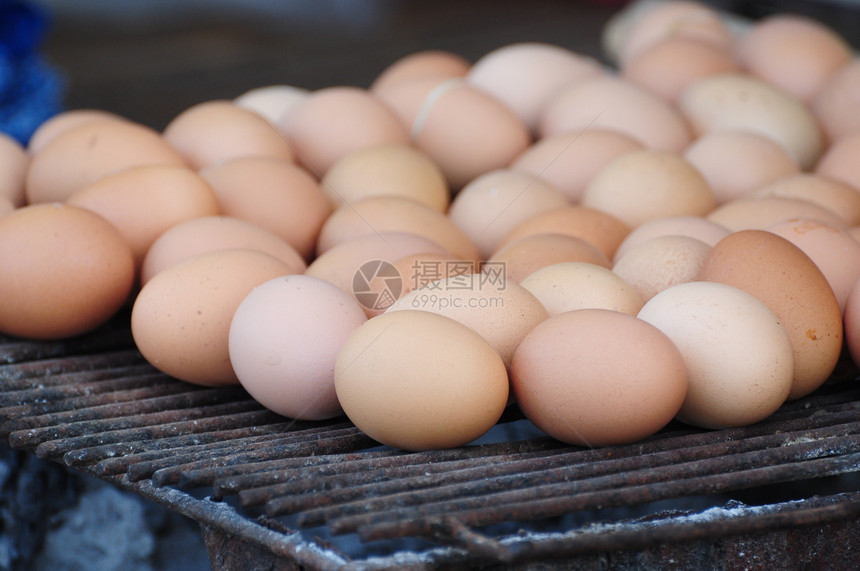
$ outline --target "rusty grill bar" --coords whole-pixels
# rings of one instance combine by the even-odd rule
[[[513,407],[484,442],[452,450],[407,453],[378,445],[342,418],[324,422],[297,422],[264,410],[239,387],[207,388],[184,384],[154,370],[136,352],[122,317],[99,331],[72,341],[42,344],[0,337],[0,435],[14,448],[26,450],[130,490],[199,521],[209,544],[227,538],[305,568],[441,568],[447,565],[509,564],[608,551],[646,548],[660,542],[681,542],[784,529],[804,529],[860,520],[860,391],[853,366],[844,362],[830,383],[811,397],[784,405],[771,419],[751,427],[706,432],[675,423],[639,444],[591,450],[564,445],[535,431]],[[805,486],[836,481],[842,486],[834,491],[751,506],[733,501],[731,493],[795,483]],[[337,544],[339,536],[355,536],[379,556],[363,558]],[[667,507],[670,500],[692,508]],[[394,554],[406,544],[409,555]]]

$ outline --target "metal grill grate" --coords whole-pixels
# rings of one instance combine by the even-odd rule
[[[809,398],[787,404],[765,422],[746,428],[705,432],[674,423],[650,439],[631,445],[591,450],[564,445],[536,432],[513,407],[484,442],[452,450],[408,453],[380,446],[343,419],[324,422],[295,422],[263,409],[239,387],[203,388],[179,382],[150,368],[135,350],[121,318],[97,333],[63,343],[34,343],[0,338],[0,435],[12,445],[129,489],[199,521],[205,532],[221,534],[310,568],[402,568],[407,562],[396,551],[409,548],[409,565],[430,569],[452,564],[511,564],[622,549],[640,549],[661,542],[691,541],[784,528],[804,528],[860,519],[860,388],[854,384],[854,368],[847,363],[827,386]],[[792,482],[807,490],[803,496],[755,506],[730,502],[729,492],[762,489]],[[383,555],[374,558],[358,556],[337,544],[338,536],[354,536]],[[848,480],[848,487],[815,496],[815,483],[830,482]],[[693,505],[704,497],[709,501],[697,510],[670,508],[672,501]]]

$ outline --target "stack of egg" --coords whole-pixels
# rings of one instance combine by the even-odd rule
[[[742,426],[763,420],[789,399],[799,399],[818,389],[832,374],[845,342],[860,363],[860,175],[860,68],[845,40],[815,21],[789,15],[772,16],[738,32],[705,4],[666,0],[612,22],[604,37],[615,70],[559,46],[527,42],[498,48],[473,63],[443,50],[415,53],[391,64],[368,89],[337,85],[312,92],[289,84],[255,88],[230,101],[205,101],[179,114],[161,133],[98,109],[68,111],[43,124],[24,152],[14,211],[0,220],[0,332],[32,338],[56,338],[84,333],[131,305],[131,327],[139,350],[156,368],[190,383],[212,386],[239,383],[269,409],[300,420],[346,416],[380,443],[412,450],[462,446],[489,431],[507,406],[518,406],[534,424],[559,440],[589,447],[631,442],[657,432],[673,419],[704,428]]]

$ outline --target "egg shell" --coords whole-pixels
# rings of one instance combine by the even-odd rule
[[[382,71],[371,84],[370,91],[377,93],[386,91],[390,86],[402,81],[420,78],[443,78],[464,77],[469,71],[471,64],[468,60],[458,54],[449,51],[432,49],[420,51],[408,54],[396,60]]]
[[[314,91],[291,111],[280,119],[277,128],[289,141],[297,156],[297,160],[307,168],[316,178],[321,179],[338,160],[351,153],[364,148],[391,143],[405,143],[409,141],[408,129],[385,103],[367,90],[350,86],[333,86]]]
[[[401,279],[402,287],[401,292],[402,296],[431,282],[455,275],[462,275],[466,273],[477,273],[480,269],[477,264],[456,259],[449,254],[427,253],[420,252],[404,256],[392,263]]]
[[[683,157],[700,171],[710,187],[718,205],[747,195],[760,187],[786,177],[800,173],[800,168],[796,161],[785,148],[765,136],[751,131],[733,130],[724,130],[704,134],[692,143],[684,152]]]
[[[477,261],[479,257],[478,250],[465,233],[455,225],[453,221],[442,213],[424,204],[410,199],[393,196],[371,196],[341,207],[329,216],[321,228],[316,247],[317,253],[322,254],[338,244],[361,236],[385,232],[407,232],[424,236],[441,246],[455,257],[460,259]]]
[[[386,313],[407,310],[416,310],[437,313],[458,321],[474,330],[499,354],[506,366],[510,366],[514,351],[525,336],[539,323],[549,316],[542,304],[531,292],[518,284],[499,279],[495,275],[484,273],[475,273],[448,277],[427,284],[402,296],[387,309]]]
[[[9,199],[4,196],[0,196],[0,217],[3,217],[11,213],[15,210],[15,206],[13,204]]]
[[[814,115],[800,100],[786,92],[757,78],[738,73],[711,75],[690,84],[683,92],[678,101],[678,107],[697,136],[719,130],[734,129],[749,130],[768,137],[784,147],[804,170],[812,168],[824,150],[823,134]]]
[[[617,262],[625,253],[637,245],[656,237],[674,235],[685,236],[699,240],[710,246],[715,244],[730,233],[728,229],[721,225],[702,217],[692,216],[677,216],[673,217],[664,217],[649,221],[638,226],[630,232],[616,250],[613,257],[613,263]]]
[[[486,91],[514,111],[531,131],[536,131],[541,112],[551,97],[566,85],[587,77],[597,76],[605,73],[603,66],[593,59],[557,45],[538,42],[518,42],[494,49],[477,60],[467,74],[467,81],[472,85]]]
[[[620,71],[622,76],[628,80],[643,87],[670,102],[676,102],[683,91],[689,84],[702,78],[721,73],[737,72],[738,66],[731,52],[724,47],[694,39],[674,38],[662,41],[646,48],[625,62]]]
[[[74,336],[91,330],[104,323],[117,312],[127,299],[134,281],[134,265],[131,249],[125,240],[111,224],[96,214],[80,207],[55,203],[25,206],[0,218],[0,263],[4,269],[0,276],[0,332],[33,339],[57,339]]]
[[[696,280],[703,266],[704,261],[711,249],[709,245],[697,239],[686,236],[668,235],[652,238],[630,248],[612,265],[612,271],[636,289],[646,302],[660,292],[675,285]]]
[[[603,166],[613,159],[628,152],[641,149],[643,145],[634,139],[619,132],[603,129],[589,129],[584,131],[565,133],[545,137],[537,141],[514,159],[509,168],[529,173],[540,178],[565,193],[570,201],[574,203],[579,202],[589,181]]]
[[[305,99],[311,92],[306,89],[289,85],[268,85],[251,89],[234,98],[232,102],[238,106],[256,112],[274,126],[283,116],[291,111],[294,107]]]
[[[848,184],[823,175],[811,173],[799,173],[784,177],[762,186],[750,193],[750,197],[766,197],[770,196],[799,199],[807,201],[822,207],[840,216],[847,225],[853,225],[860,224],[860,193]]]
[[[153,129],[130,121],[107,120],[103,121],[89,121],[63,131],[48,142],[41,151],[32,156],[26,177],[25,187],[27,202],[31,204],[37,203],[63,201],[76,191],[90,184],[103,175],[136,166],[156,165],[186,166],[185,159]]]
[[[831,287],[842,311],[852,287],[860,277],[860,244],[847,231],[815,220],[794,219],[773,224],[768,230],[788,240],[803,251],[815,264],[822,273]]]
[[[648,301],[639,313],[639,318],[655,326],[669,337],[683,356],[688,374],[689,391],[676,417],[686,423],[705,428],[726,428],[749,425],[766,419],[785,402],[792,384],[794,365],[791,342],[778,317],[761,301],[745,291],[722,283],[702,282],[688,282],[666,289]]]
[[[511,372],[511,382],[517,403],[527,418],[549,435],[569,444],[592,447],[631,443],[656,433],[672,420],[684,400],[687,389],[687,373],[681,354],[669,338],[655,327],[628,314],[604,309],[581,309],[552,316],[533,329],[515,351]]]
[[[81,108],[83,109],[71,109],[63,110],[42,122],[32,134],[27,144],[27,150],[29,154],[34,155],[40,152],[47,144],[51,140],[61,133],[74,127],[93,121],[113,120],[120,121],[126,121],[127,119],[115,113],[100,109]]]
[[[579,262],[563,262],[543,267],[530,274],[521,281],[520,285],[532,293],[539,300],[550,315],[581,309],[595,308],[613,310],[635,316],[645,302],[637,290],[618,275],[606,268],[594,264]]]
[[[534,216],[523,222],[513,229],[499,245],[499,249],[517,240],[536,234],[563,234],[584,240],[593,245],[608,259],[612,257],[616,249],[631,230],[626,224],[608,213],[578,205],[570,205]]]
[[[811,109],[818,119],[828,139],[832,142],[844,136],[860,131],[860,115],[856,111],[860,105],[860,59],[855,58],[833,74],[830,78],[821,88],[810,104]]]
[[[267,156],[290,162],[296,159],[293,150],[276,129],[259,114],[227,100],[212,100],[199,103],[181,112],[168,123],[163,132],[164,139],[180,152],[195,170],[227,160],[243,156]]]
[[[239,381],[252,397],[268,409],[285,416],[302,420],[318,420],[336,417],[343,414],[334,389],[334,364],[341,346],[352,331],[366,321],[365,313],[350,295],[327,282],[305,275],[290,275],[272,279],[255,287],[240,303],[230,323],[228,342],[230,361]]]
[[[30,157],[18,141],[5,133],[0,132],[0,197],[6,198],[16,207],[22,206],[26,203],[25,192],[25,179],[30,160]]]
[[[369,196],[394,195],[412,199],[425,204],[441,212],[446,212],[451,199],[448,185],[443,172],[427,155],[412,146],[404,144],[386,144],[362,149],[349,154],[337,161],[327,172],[321,182],[321,188],[335,209],[345,202],[350,204]]]
[[[314,177],[298,165],[277,158],[262,156],[247,156],[226,160],[200,169],[200,176],[210,184],[217,198],[222,214],[251,222],[275,234],[292,246],[307,260],[312,256],[319,233],[332,208]]]
[[[464,445],[485,434],[500,417],[508,401],[508,381],[506,368],[498,354],[472,329],[448,317],[425,311],[394,311],[369,320],[352,332],[340,350],[335,365],[335,386],[338,398],[347,416],[361,431],[382,444],[405,450],[445,449]]]
[[[747,71],[784,90],[806,103],[812,100],[834,73],[849,62],[852,56],[851,47],[839,34],[821,22],[798,14],[781,13],[768,16],[754,23],[746,33],[742,34],[736,43],[735,52],[739,62]]]
[[[609,268],[611,264],[606,256],[592,244],[584,240],[570,235],[545,233],[530,235],[511,242],[503,246],[488,259],[491,267],[503,265],[507,281],[518,283],[532,273],[543,267],[560,262],[585,262]]]
[[[156,275],[142,287],[134,302],[131,317],[131,330],[136,346],[145,359],[159,370],[180,380],[199,385],[212,386],[236,384],[238,380],[231,365],[229,354],[229,329],[234,313],[244,298],[257,286],[269,280],[292,273],[293,269],[274,257],[256,250],[233,249],[217,251],[199,255],[169,267]]]
[[[218,215],[221,209],[210,185],[195,172],[187,167],[159,165],[149,165],[130,168],[104,176],[75,192],[67,199],[66,203],[79,206],[95,212],[113,224],[131,246],[137,271],[139,271],[146,253],[158,237],[177,224],[197,217]]]
[[[489,257],[509,233],[519,224],[536,215],[565,206],[569,203],[567,196],[555,187],[529,174],[509,169],[499,169],[478,176],[461,189],[454,198],[448,211],[448,217],[470,240],[477,247],[481,258]]]
[[[849,184],[860,193],[860,167],[856,159],[860,151],[860,132],[847,135],[834,142],[827,150],[815,167],[814,172]]]
[[[762,230],[778,222],[796,218],[803,218],[819,220],[838,227],[846,227],[846,222],[840,215],[824,207],[806,200],[781,196],[750,196],[733,200],[718,207],[708,214],[707,219],[733,231],[756,229]]]
[[[755,296],[774,312],[788,334],[794,357],[794,376],[788,399],[796,399],[808,395],[824,383],[836,366],[843,344],[842,316],[838,302],[824,275],[810,258],[799,248],[784,238],[768,231],[752,229],[734,232],[716,244],[706,259],[698,280],[724,283],[741,289]]]
[[[603,167],[590,181],[582,198],[581,205],[606,212],[633,228],[647,221],[669,216],[704,216],[713,210],[715,202],[711,189],[699,171],[679,155],[663,151],[646,149],[630,152],[615,159]]]
[[[597,128],[617,131],[629,136],[649,148],[680,153],[691,141],[692,135],[682,116],[672,105],[643,88],[617,76],[607,75],[583,80],[566,87],[556,94],[546,106],[541,117],[539,131],[542,137],[553,136],[561,133],[582,132]]]
[[[154,276],[168,267],[201,254],[228,249],[250,249],[260,251],[276,258],[292,270],[284,273],[302,273],[306,267],[304,259],[294,248],[276,235],[250,222],[226,216],[206,216],[191,219],[174,226],[158,237],[147,252],[142,264],[140,275],[141,283],[145,284]]]

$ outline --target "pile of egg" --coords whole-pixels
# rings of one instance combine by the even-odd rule
[[[93,330],[126,307],[137,348],[155,368],[189,383],[210,386],[240,383],[263,405],[285,416],[316,421],[344,414],[377,442],[414,451],[467,444],[490,430],[507,406],[518,406],[535,425],[558,440],[587,447],[627,443],[649,436],[675,419],[704,429],[741,426],[761,421],[787,401],[810,395],[830,377],[844,349],[860,363],[860,64],[843,38],[816,21],[781,13],[738,30],[705,4],[665,0],[612,23],[603,36],[612,68],[559,46],[525,42],[500,47],[473,63],[444,50],[415,53],[393,63],[367,89],[339,85],[313,91],[286,85],[258,87],[232,100],[205,101],[180,113],[160,132],[103,110],[68,110],[43,123],[26,149],[0,137],[0,333],[31,339],[61,339]]]

